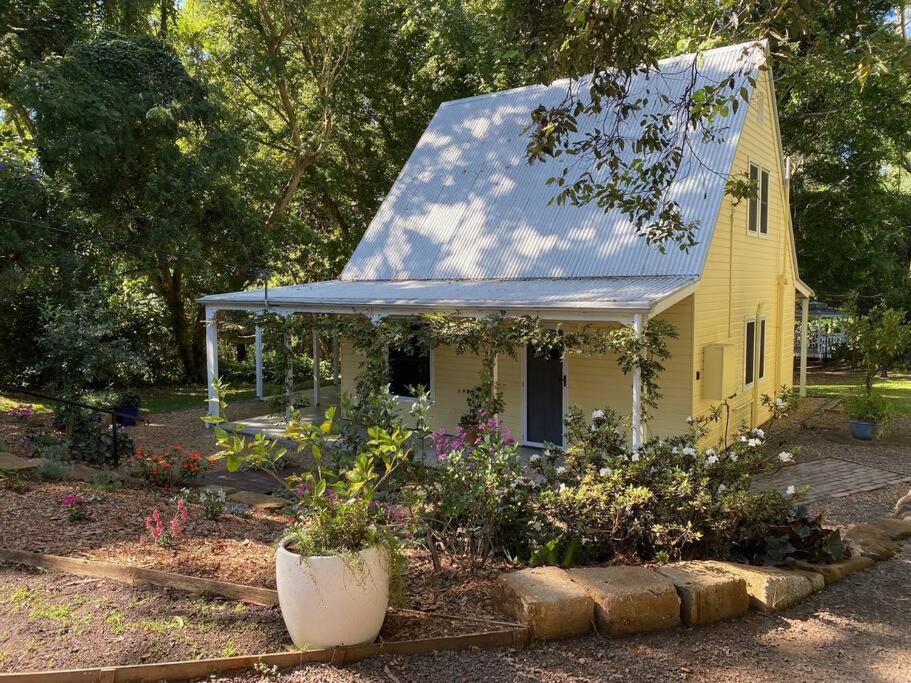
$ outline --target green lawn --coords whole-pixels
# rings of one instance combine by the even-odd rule
[[[208,389],[203,385],[185,385],[181,386],[158,388],[151,387],[140,390],[142,398],[142,411],[152,413],[176,411],[196,408],[205,409]],[[244,386],[229,386],[224,399],[228,404],[255,398],[255,387],[248,385]],[[269,396],[281,393],[284,386],[265,384],[264,389],[264,395]],[[309,379],[295,384],[296,392],[312,388],[312,380]]]
[[[848,377],[842,376],[815,376],[808,379],[807,391],[810,396],[837,397],[844,398],[857,390],[862,380],[855,376]],[[875,388],[894,403],[897,415],[911,415],[911,375],[903,374],[897,374],[885,379],[881,379],[875,383]]]

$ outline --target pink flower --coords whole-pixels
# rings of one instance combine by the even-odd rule
[[[176,515],[170,522],[170,529],[172,537],[175,538],[179,537],[181,531],[180,520]]]
[[[73,494],[70,494],[62,499],[61,504],[62,507],[69,507],[76,506],[80,504],[80,500],[78,496]]]

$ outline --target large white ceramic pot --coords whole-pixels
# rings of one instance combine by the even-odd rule
[[[276,551],[276,580],[280,606],[285,624],[295,646],[302,649],[321,649],[344,645],[368,643],[375,640],[383,624],[389,601],[390,556],[383,546],[374,546],[358,553],[355,560],[339,556],[317,556],[303,557],[288,550],[284,540]]]

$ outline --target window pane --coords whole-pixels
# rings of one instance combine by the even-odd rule
[[[748,229],[753,232],[757,232],[758,218],[758,205],[759,203],[757,198],[751,197],[748,202]],[[752,184],[757,186],[758,190],[759,176],[759,167],[753,164],[750,164],[750,179]]]
[[[760,228],[760,232],[763,234],[768,234],[769,202],[769,173],[763,169],[761,176],[761,205]]]
[[[765,360],[765,351],[766,321],[762,320],[760,324],[760,336],[759,359],[759,371],[758,375],[760,379],[764,378]]]
[[[389,348],[390,391],[395,395],[409,397],[414,397],[413,393],[408,387],[416,387],[421,386],[430,391],[430,352],[421,348],[415,343],[414,348],[406,349]]]
[[[755,338],[755,321],[749,321],[746,326],[744,351],[745,359],[745,375],[744,382],[747,386],[752,383],[754,378],[754,360]]]

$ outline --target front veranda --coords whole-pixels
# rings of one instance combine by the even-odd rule
[[[492,382],[502,391],[503,407],[498,416],[522,446],[535,448],[550,444],[563,445],[563,420],[569,405],[609,407],[628,418],[630,444],[640,446],[647,433],[642,419],[643,385],[638,366],[625,375],[618,365],[616,353],[538,353],[531,344],[521,343],[509,353],[496,353],[492,365]],[[308,331],[312,341],[313,386],[310,392],[296,392],[289,361],[283,394],[269,413],[231,423],[233,430],[248,434],[260,433],[281,441],[291,405],[305,422],[320,420],[328,408],[341,405],[343,396],[356,394],[358,380],[370,365],[365,350],[351,340],[315,325]],[[387,376],[400,409],[406,416],[415,399],[410,388],[419,384],[427,388],[432,403],[430,428],[453,433],[468,408],[467,393],[483,382],[485,371],[483,355],[451,345],[438,345],[423,351],[402,352],[384,345]],[[274,312],[304,329],[317,312],[305,306],[253,309],[231,305],[207,305],[207,372],[211,415],[217,414],[218,342],[218,311],[243,310],[259,315]],[[640,334],[646,318],[644,313],[606,315],[591,323],[601,331],[628,325],[635,334]],[[421,312],[354,310],[348,316],[368,316],[374,326],[382,325],[382,319],[417,320]],[[332,348],[333,384],[321,385],[319,369],[320,349]],[[257,324],[255,355],[257,396],[262,397],[262,330]],[[580,329],[582,321],[541,317],[540,325],[551,328]],[[685,407],[673,418],[684,427]],[[290,333],[285,334],[286,353],[291,349]],[[275,405],[286,405],[284,412]]]

